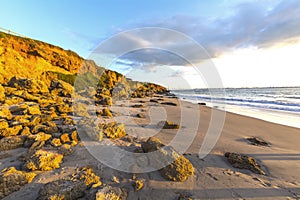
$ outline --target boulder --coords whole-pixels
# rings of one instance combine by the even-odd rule
[[[44,185],[39,191],[39,195],[38,200],[47,200],[52,199],[59,200],[61,199],[66,200],[70,200],[79,199],[79,198],[84,196],[86,192],[86,190],[90,188],[90,187],[95,188],[99,187],[102,184],[100,180],[100,177],[96,175],[92,169],[88,167],[83,167],[77,172],[63,179],[51,182]]]
[[[23,126],[21,125],[17,125],[9,128],[1,129],[0,130],[0,136],[1,136],[5,137],[18,135],[19,133],[23,128]]]
[[[176,152],[172,147],[168,146],[164,146],[161,142],[161,141],[156,138],[152,137],[150,137],[147,141],[142,143],[142,148],[145,153],[153,152],[156,151],[156,153],[155,157],[152,157],[154,163],[151,164],[154,166],[161,166],[161,164],[169,163],[171,163],[159,170],[161,174],[165,179],[173,181],[180,182],[181,182],[185,181],[188,177],[194,174],[194,170],[193,166],[190,161],[183,156]]]
[[[232,164],[233,167],[241,169],[246,169],[258,174],[264,175],[266,174],[262,169],[260,165],[259,165],[255,159],[249,156],[237,153],[226,152],[225,155],[225,156],[228,160],[230,164]]]
[[[102,105],[112,106],[113,102],[111,97],[110,96],[102,95],[101,96],[101,97],[97,99],[96,103]]]
[[[23,136],[12,136],[10,137],[5,137],[0,140],[0,151],[4,151],[13,149],[23,147],[24,145],[25,139],[27,139]]]
[[[125,189],[116,187],[106,186],[102,188],[103,189],[97,191],[95,199],[98,200],[126,200],[127,198],[127,191]]]
[[[86,187],[84,183],[80,181],[62,180],[58,180],[45,184],[44,187],[43,185],[39,191],[39,195],[37,199],[38,200],[72,200],[77,199],[84,196],[85,194]]]
[[[19,90],[25,90],[29,93],[36,94],[42,94],[49,93],[49,91],[47,85],[43,82],[39,80],[34,79],[30,79],[17,77],[12,77],[8,83],[8,86],[13,87]]]
[[[9,125],[7,121],[8,120],[2,119],[0,119],[0,129],[5,129],[9,127]]]
[[[30,170],[36,170],[47,171],[55,169],[60,167],[60,163],[62,162],[63,156],[62,154],[59,154],[55,152],[51,151],[44,150],[40,149],[41,150],[37,150],[34,154],[32,154],[25,164],[25,167]]]
[[[100,126],[100,129],[102,129],[102,132],[109,138],[113,139],[117,138],[121,138],[126,135],[125,124],[121,123],[111,122],[112,123],[105,124]]]
[[[0,119],[2,119],[11,120],[13,116],[12,115],[9,109],[10,108],[4,107],[0,107]]]
[[[67,97],[71,98],[74,92],[74,90],[73,86],[68,83],[65,82],[60,80],[51,80],[50,86],[49,89],[50,90],[52,95],[56,96]]]
[[[14,192],[19,190],[20,188],[26,184],[31,182],[34,178],[36,175],[35,173],[31,172],[26,173],[26,172],[21,171],[17,170],[13,167],[8,168],[10,169],[6,169],[2,170],[0,177],[0,199],[1,199],[10,194]]]

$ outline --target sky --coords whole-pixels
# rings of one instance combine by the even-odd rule
[[[224,0],[188,0],[160,0],[156,1],[126,0],[113,0],[109,1],[99,0],[53,0],[49,1],[31,0],[11,0],[1,2],[0,27],[11,30],[25,36],[60,46],[65,49],[71,49],[86,59],[93,59],[101,66],[118,71],[135,80],[155,82],[173,89],[212,87],[255,87],[300,86],[300,60],[298,54],[300,50],[300,0],[238,0],[234,1]]]

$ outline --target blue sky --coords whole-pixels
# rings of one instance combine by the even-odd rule
[[[184,34],[201,45],[211,58],[206,59],[192,51],[188,44],[177,39],[175,47],[170,38],[154,34],[153,38],[142,35],[134,34],[135,39],[132,43],[139,43],[147,38],[146,43],[155,43],[159,41],[167,47],[171,48],[166,44],[171,41],[173,49],[180,49],[200,68],[208,63],[217,69],[226,87],[277,86],[300,86],[299,78],[294,75],[298,73],[299,59],[295,52],[299,50],[300,24],[300,1],[294,0],[239,0],[235,1],[223,0],[202,1],[198,0],[174,0],[170,1],[164,0],[152,1],[130,0],[125,1],[75,0],[70,1],[64,0],[41,1],[37,0],[11,0],[1,2],[2,10],[0,14],[0,27],[12,30],[18,33],[75,51],[85,58],[91,58],[103,65],[102,60],[98,60],[92,54],[102,42],[118,33],[136,28],[151,27],[167,28]],[[121,57],[114,63],[106,67],[128,74],[131,78],[159,82],[172,88],[181,88],[183,79],[189,87],[206,87],[205,78],[188,62],[181,62],[183,59],[175,59],[174,55],[158,50],[149,51],[144,49]],[[118,42],[110,48],[127,48],[128,42]],[[101,51],[101,53],[109,56],[112,50],[108,47],[106,52]],[[163,73],[160,69],[165,69]]]

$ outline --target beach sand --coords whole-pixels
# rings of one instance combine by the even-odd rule
[[[187,138],[195,136],[183,155],[192,162],[196,173],[184,182],[173,182],[165,180],[157,171],[141,174],[135,174],[136,178],[145,179],[144,186],[140,191],[135,191],[131,185],[133,174],[118,171],[104,165],[95,159],[83,145],[77,145],[73,154],[65,157],[61,168],[38,175],[33,182],[3,199],[37,199],[39,188],[45,183],[65,177],[75,171],[76,167],[88,165],[93,166],[104,184],[113,185],[125,188],[128,192],[128,199],[178,199],[180,196],[193,199],[300,199],[300,129],[289,127],[231,113],[226,113],[224,125],[220,136],[211,152],[203,158],[199,159],[199,151],[203,143],[211,118],[212,109],[208,107],[178,100],[173,98],[163,97],[163,102],[175,102],[178,106],[166,105],[148,101],[152,98],[132,99],[129,103],[125,101],[119,102],[110,109],[120,115],[111,120],[123,121],[126,125],[127,134],[141,138],[152,136],[159,138],[165,144],[170,144],[179,131],[185,134]],[[258,175],[248,170],[233,168],[224,156],[224,152],[235,152],[245,154],[254,157],[266,172],[266,175]],[[174,122],[183,124],[179,130],[167,129],[159,130],[155,125],[164,118]],[[1,159],[1,169],[18,163],[17,157],[23,149],[17,149],[5,152],[16,157],[15,158]],[[248,137],[258,137],[270,143],[270,146],[264,147],[250,144],[246,139]],[[179,137],[174,144],[179,146],[186,146],[185,137]],[[146,118],[136,118],[137,113],[143,113]],[[132,108],[136,104],[143,104],[144,108]],[[125,142],[120,141],[119,144],[131,146]],[[216,113],[223,112],[213,108]],[[120,181],[113,180],[114,175]]]

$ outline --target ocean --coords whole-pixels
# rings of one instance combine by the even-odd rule
[[[216,107],[223,110],[260,119],[271,122],[300,128],[300,87],[270,87],[266,88],[236,88],[214,89],[200,89],[178,90],[174,90],[171,92],[181,99],[189,102],[196,103],[204,102],[211,107]]]

